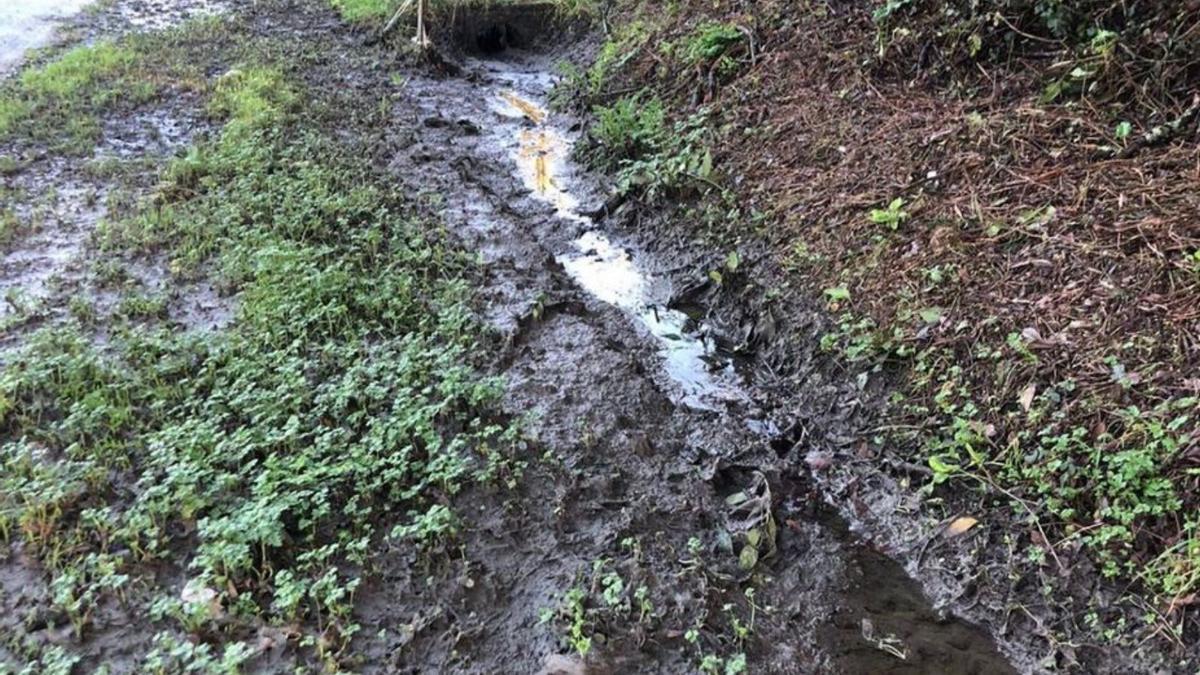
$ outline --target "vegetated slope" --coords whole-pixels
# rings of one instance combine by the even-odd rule
[[[1200,520],[1197,516],[1200,451],[1195,426],[1200,364],[1200,164],[1197,151],[1200,17],[1188,3],[1032,2],[738,2],[621,3],[607,18],[613,27],[593,66],[571,72],[571,92],[594,107],[591,158],[617,172],[622,189],[661,204],[663,195],[692,204],[684,228],[767,254],[749,262],[765,292],[757,327],[763,352],[777,353],[805,335],[789,333],[789,298],[820,297],[833,320],[821,344],[855,378],[888,396],[862,444],[839,458],[915,479],[928,513],[968,512],[982,520],[973,536],[973,568],[955,568],[958,578],[977,577],[996,630],[1035,645],[1046,667],[1125,668],[1104,659],[1115,654],[1193,661],[1198,626],[1191,608],[1200,590]]]

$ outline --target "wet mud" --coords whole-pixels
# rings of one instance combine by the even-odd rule
[[[982,630],[935,609],[897,563],[853,535],[807,474],[773,448],[787,422],[763,411],[774,406],[726,347],[733,338],[707,322],[705,307],[677,307],[681,280],[640,246],[636,231],[587,218],[608,198],[603,178],[588,175],[570,160],[575,128],[546,109],[555,54],[512,49],[486,57],[468,54],[457,77],[412,77],[396,114],[394,173],[414,188],[438,192],[446,221],[467,248],[480,251],[485,271],[482,312],[500,336],[509,413],[528,417],[533,440],[564,460],[562,475],[551,473],[537,491],[520,499],[528,505],[518,534],[501,520],[475,544],[494,565],[486,603],[451,592],[462,616],[477,616],[489,607],[488,627],[455,644],[477,655],[499,653],[507,663],[555,663],[569,651],[537,626],[537,607],[546,607],[596,559],[620,559],[619,540],[642,541],[641,574],[660,579],[682,575],[678,560],[696,540],[714,575],[651,587],[663,606],[675,606],[650,640],[630,626],[616,628],[587,667],[596,672],[692,672],[697,666],[681,636],[700,606],[737,596],[752,585],[767,612],[760,616],[752,661],[768,672],[894,672],[1015,673]],[[726,499],[749,488],[757,475],[765,476],[778,529],[776,548],[750,571],[738,565],[736,523]],[[398,662],[447,667],[447,647],[409,642]],[[395,620],[420,613],[400,584],[378,604],[401,609]],[[472,658],[457,664],[475,672]]]
[[[392,78],[393,55],[318,6],[302,3],[287,8],[242,8],[259,32],[297,39],[319,34],[330,53],[304,70],[310,87],[383,92],[393,120],[375,142],[376,162],[412,193],[433,204],[460,245],[480,256],[478,313],[492,331],[485,339],[492,371],[505,377],[504,413],[524,420],[530,465],[512,492],[475,489],[454,499],[465,520],[460,553],[432,562],[404,545],[381,550],[364,573],[354,617],[363,626],[353,645],[363,672],[695,673],[701,650],[726,656],[745,651],[754,673],[1017,673],[984,630],[933,606],[887,547],[862,538],[844,519],[879,493],[823,488],[824,447],[811,441],[840,437],[858,401],[843,398],[848,388],[832,381],[813,387],[811,401],[829,405],[823,430],[784,401],[796,394],[772,378],[771,353],[754,358],[734,351],[762,322],[733,313],[702,280],[716,253],[691,244],[666,244],[631,214],[592,219],[610,195],[604,177],[589,174],[570,159],[579,125],[546,109],[556,60],[566,56],[549,36],[522,29],[530,17],[506,16],[455,30],[454,74],[423,66]],[[33,156],[5,185],[31,193],[44,183],[58,185],[57,197],[20,217],[41,223],[4,248],[0,284],[41,300],[46,313],[18,325],[24,331],[53,320],[73,294],[86,293],[102,304],[107,296],[86,264],[93,232],[112,200],[114,182],[48,157]],[[593,650],[581,659],[546,615],[572,586],[594,587],[596,569],[616,570],[630,587],[644,586],[655,610],[651,619],[599,612],[592,620]],[[107,120],[99,155],[166,158],[205,130],[195,102],[179,98],[129,118]],[[171,318],[188,327],[219,327],[229,320],[234,302],[198,281],[195,288],[172,287],[163,261],[147,260],[128,266],[140,286],[171,295]],[[83,647],[102,662],[120,662],[124,643],[148,639],[155,626],[114,609],[107,627]],[[0,567],[5,609],[45,603],[36,577],[15,556]],[[282,629],[262,627],[256,672],[278,672],[297,663]],[[516,48],[482,49],[477,37],[500,24],[529,36]],[[98,34],[134,25],[116,9],[79,30]],[[120,191],[141,196],[154,189],[150,171]],[[733,636],[733,616],[754,623],[750,639]],[[750,530],[772,533],[746,560]],[[20,331],[8,331],[3,347],[18,341]]]
[[[13,346],[28,332],[64,318],[71,303],[90,305],[99,318],[113,313],[122,295],[132,292],[165,299],[169,316],[184,327],[217,328],[231,321],[234,304],[203,281],[181,285],[169,281],[166,261],[146,257],[121,261],[100,253],[96,230],[106,221],[116,221],[153,194],[161,167],[210,129],[198,95],[193,91],[172,92],[134,110],[117,110],[99,119],[100,131],[94,149],[69,157],[41,145],[16,138],[0,145],[0,154],[16,168],[0,175],[0,213],[6,213],[18,227],[0,247],[0,348]],[[97,37],[114,38],[133,32],[163,30],[192,18],[226,11],[228,5],[202,0],[183,2],[114,2],[80,11],[82,3],[46,3],[58,13],[40,14],[48,27],[44,42],[59,48],[88,43]],[[2,55],[16,66],[23,55],[17,47]],[[0,16],[0,26],[18,28],[8,17]],[[97,340],[103,342],[103,326],[97,325]]]

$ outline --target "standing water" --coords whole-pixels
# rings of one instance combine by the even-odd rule
[[[0,6],[0,76],[7,74],[20,62],[27,50],[45,44],[49,41],[58,22],[76,13],[94,0],[5,0]]]

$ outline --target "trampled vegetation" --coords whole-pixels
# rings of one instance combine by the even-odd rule
[[[448,246],[434,218],[321,128],[320,102],[276,67],[250,62],[222,74],[211,89],[210,114],[223,124],[219,134],[166,166],[158,198],[99,232],[105,256],[163,255],[177,280],[206,274],[238,299],[236,318],[226,330],[184,331],[151,310],[114,326],[105,346],[94,345],[86,320],[45,328],[9,357],[0,378],[0,535],[19,542],[50,574],[53,611],[64,613],[79,634],[115,600],[159,620],[164,629],[142,655],[147,672],[177,672],[182,668],[233,673],[253,648],[238,636],[241,625],[302,621],[313,629],[299,640],[330,667],[353,657],[344,650],[357,628],[350,615],[358,574],[385,540],[436,550],[453,542],[457,520],[447,501],[466,483],[509,481],[520,468],[509,460],[511,429],[487,416],[500,383],[475,374],[472,355],[479,333],[470,312],[469,260]],[[100,47],[121,69],[102,68],[60,81],[63,95],[84,83],[100,92],[125,85],[111,76],[136,62],[119,46]],[[68,672],[70,659],[61,651],[18,642],[5,647],[27,658],[38,672]],[[183,636],[209,632],[230,634],[220,653]],[[52,64],[21,79],[28,89],[63,70]]]

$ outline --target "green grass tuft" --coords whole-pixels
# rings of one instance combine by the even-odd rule
[[[395,11],[398,3],[393,0],[329,0],[333,7],[346,19],[350,21],[371,21],[389,18],[390,14]]]
[[[0,140],[18,133],[37,140],[59,140],[62,148],[71,148],[78,152],[90,147],[99,134],[96,112],[118,103],[141,103],[153,97],[157,88],[149,78],[140,73],[142,58],[135,50],[125,45],[107,41],[73,48],[47,64],[25,70],[20,76],[0,90]]]

